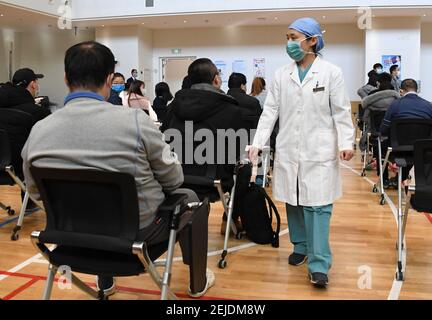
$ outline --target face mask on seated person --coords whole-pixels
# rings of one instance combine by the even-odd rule
[[[125,90],[125,85],[123,84],[115,84],[113,85],[112,86],[112,90],[116,92],[116,93],[120,93]]]

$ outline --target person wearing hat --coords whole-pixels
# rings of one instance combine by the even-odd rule
[[[44,76],[40,74],[35,74],[33,70],[26,68],[16,71],[11,82],[4,84],[0,89],[0,129],[5,130],[8,134],[11,144],[12,161],[11,162],[18,177],[23,178],[22,161],[21,152],[33,126],[39,121],[45,118],[51,114],[50,109],[36,104],[35,99],[38,95],[39,87],[38,80],[43,78]],[[35,211],[37,207],[30,201],[27,206],[28,212]],[[5,109],[17,111],[11,112],[1,113]]]
[[[318,22],[311,18],[302,18],[290,25],[287,34],[288,42],[286,48],[289,57],[294,61],[276,71],[274,83],[268,95],[253,144],[249,151],[249,157],[254,162],[270,137],[275,123],[279,119],[280,127],[277,139],[273,186],[273,194],[276,200],[286,203],[289,231],[294,250],[288,261],[290,265],[298,266],[308,262],[309,276],[311,283],[318,287],[326,287],[329,281],[328,274],[332,264],[332,255],[329,242],[330,219],[333,211],[333,203],[342,196],[340,160],[350,161],[354,155],[354,128],[351,115],[351,106],[341,69],[321,58],[320,52],[324,47],[323,33]]]

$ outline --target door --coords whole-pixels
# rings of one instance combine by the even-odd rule
[[[174,94],[181,89],[183,80],[188,73],[188,69],[191,63],[195,61],[196,57],[174,57],[172,58],[160,58],[161,62],[161,69],[162,81],[168,83],[172,93]]]

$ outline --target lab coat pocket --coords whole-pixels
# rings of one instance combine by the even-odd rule
[[[328,161],[332,161],[336,159],[337,157],[337,139],[336,132],[333,130],[321,130],[320,133],[319,141],[320,141],[318,148],[318,154],[319,161],[325,162]]]

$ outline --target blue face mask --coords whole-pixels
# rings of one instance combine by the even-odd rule
[[[301,47],[301,41],[295,41],[289,40],[286,48],[288,54],[294,61],[298,62],[300,61],[305,57],[306,53]]]
[[[113,85],[112,86],[112,90],[118,93],[119,93],[125,90],[125,84],[115,84]]]
[[[297,62],[301,61],[308,54],[316,54],[313,52],[307,52],[303,50],[301,46],[301,42],[302,42],[313,37],[317,37],[321,35],[313,35],[315,36],[311,36],[299,41],[295,41],[291,40],[288,41],[286,49],[288,54],[291,58],[292,59]]]

